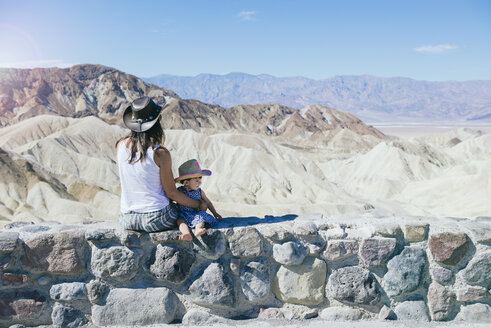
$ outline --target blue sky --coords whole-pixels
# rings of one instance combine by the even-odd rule
[[[304,1],[271,0],[253,1],[238,0],[180,1],[69,0],[63,1],[46,0],[42,1],[0,0],[0,67],[65,67],[81,63],[103,64],[144,78],[162,74],[193,76],[202,73],[225,74],[230,72],[263,73],[279,76],[303,76],[316,79],[323,79],[338,75],[358,75],[367,74],[384,77],[401,76],[430,81],[491,79],[491,1],[433,1],[429,0],[357,1],[346,0]]]

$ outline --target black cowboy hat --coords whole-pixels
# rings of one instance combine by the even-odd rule
[[[149,130],[157,121],[161,112],[162,112],[164,106],[157,105],[149,96],[145,96],[140,98],[136,99],[124,110],[123,119],[125,125],[131,130],[137,132],[143,132]]]

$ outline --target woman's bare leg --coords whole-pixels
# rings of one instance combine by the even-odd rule
[[[204,234],[207,231],[205,227],[205,222],[201,222],[197,224],[194,233],[194,235],[197,237]]]
[[[180,237],[179,235],[179,240],[183,240],[190,241],[192,240],[192,235],[190,230],[185,221],[181,218],[180,217],[177,221],[178,227],[181,233]]]

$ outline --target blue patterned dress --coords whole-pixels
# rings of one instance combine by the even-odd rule
[[[213,216],[203,211],[196,212],[195,209],[179,204],[178,205],[179,217],[183,218],[188,226],[192,228],[196,226],[198,223],[203,222],[207,223],[211,226],[215,226],[218,222]],[[179,186],[178,190],[183,193],[187,196],[195,200],[202,200],[201,189],[199,188],[193,191],[189,191],[183,186]]]

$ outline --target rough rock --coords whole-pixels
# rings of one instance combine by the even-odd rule
[[[477,244],[491,245],[491,224],[482,222],[469,221],[465,221],[465,228],[470,230],[471,233],[474,238],[475,242],[479,243]]]
[[[19,233],[15,232],[6,232],[0,231],[0,260],[3,255],[9,254],[15,250],[17,246],[19,238]],[[1,261],[0,264],[2,264]]]
[[[457,319],[468,322],[491,323],[491,307],[487,304],[479,303],[475,303],[477,304],[473,304],[461,307],[460,312]]]
[[[85,265],[88,253],[88,246],[85,240],[83,232],[75,231],[69,231],[55,234],[46,234],[35,238],[25,243],[24,248],[24,254],[21,259],[25,267],[35,272],[42,272],[47,271],[52,273],[67,274],[76,274],[85,270]]]
[[[418,288],[421,282],[423,272],[426,262],[425,253],[423,249],[415,246],[405,247],[401,253],[390,260],[387,265],[388,271],[384,277],[384,289],[389,296],[398,296],[402,294],[410,292]]]
[[[357,240],[329,240],[326,249],[323,253],[322,256],[325,260],[330,261],[336,261],[344,259],[350,257],[354,257],[358,254],[359,245]]]
[[[396,315],[398,320],[405,321],[421,321],[426,322],[430,321],[430,317],[429,317],[426,305],[423,301],[406,301],[396,306],[394,311]]]
[[[283,310],[279,308],[261,308],[258,317],[258,319],[266,320],[275,319],[287,319]]]
[[[52,322],[55,327],[72,328],[80,327],[86,324],[87,320],[82,312],[70,306],[60,305],[62,304],[56,304],[53,309],[51,316]]]
[[[28,282],[28,277],[26,274],[12,273],[4,273],[0,274],[1,279],[0,280],[0,286],[4,286],[19,287],[26,285]]]
[[[284,314],[286,319],[291,320],[305,320],[313,318],[317,316],[318,316],[318,309],[303,305],[286,303],[281,308]]]
[[[336,300],[352,304],[375,305],[379,303],[380,299],[380,292],[376,280],[370,272],[363,268],[355,266],[356,267],[345,267],[334,271],[330,277],[327,286],[328,293]]]
[[[191,309],[183,316],[182,320],[182,324],[187,325],[206,325],[225,324],[227,323],[227,319],[212,314],[204,311],[195,309]]]
[[[263,244],[261,236],[255,228],[251,227],[244,228],[235,228],[229,231],[227,236],[230,250],[233,256],[241,256],[245,257],[252,256],[258,256],[262,255],[263,251]]]
[[[48,276],[42,276],[38,278],[38,281],[39,285],[43,286],[47,285],[51,282],[51,278]]]
[[[469,248],[469,239],[465,233],[455,233],[446,232],[432,235],[431,234],[429,241],[429,248],[433,257],[434,261],[440,262],[447,265],[456,265],[463,259]]]
[[[241,287],[246,299],[252,302],[259,301],[264,298],[268,296],[270,289],[270,281],[268,264],[268,260],[265,258],[257,260],[253,260],[245,263],[242,268],[240,276]]]
[[[258,231],[266,238],[267,238],[276,242],[280,242],[291,239],[293,238],[293,234],[286,229],[283,225],[278,225],[264,224],[257,227]]]
[[[217,306],[233,307],[235,303],[235,295],[233,283],[228,276],[224,274],[223,267],[217,263],[211,263],[204,271],[202,275],[198,279],[193,282],[189,288],[189,291],[193,302],[200,305],[209,306]]]
[[[87,299],[87,291],[84,283],[80,282],[73,282],[71,283],[63,283],[52,285],[50,289],[50,295],[51,299],[56,300],[69,301],[79,299]]]
[[[405,241],[408,242],[419,242],[425,240],[427,236],[427,233],[429,225],[427,224],[409,224],[411,225],[407,225],[404,227],[404,231]]]
[[[462,302],[468,302],[479,301],[485,299],[487,296],[487,292],[486,288],[478,286],[465,286],[458,289],[457,290],[456,297],[457,295],[457,301]]]
[[[432,320],[439,321],[447,320],[451,316],[453,311],[455,307],[455,295],[450,289],[442,286],[434,281],[430,286],[428,290],[428,305],[430,313]]]
[[[91,303],[98,304],[99,304],[101,300],[102,300],[109,289],[109,286],[103,281],[95,279],[86,284],[87,296]]]
[[[363,313],[359,309],[347,307],[339,307],[335,306],[333,307],[329,307],[322,310],[320,314],[320,318],[324,320],[333,321],[354,321],[362,319]]]
[[[279,300],[289,303],[308,305],[319,305],[324,299],[324,292],[327,270],[327,266],[325,262],[319,259],[311,257],[307,257],[304,261],[302,265],[288,266],[281,266],[275,276],[273,286],[273,292]]]
[[[89,230],[85,231],[85,239],[92,242],[96,243],[101,242],[115,241],[119,241],[116,235],[115,230],[116,229],[110,229],[101,228],[97,229]]]
[[[20,321],[18,320],[27,321],[38,321],[47,304],[46,298],[37,291],[26,290],[28,291],[0,291],[0,321]]]
[[[486,251],[477,255],[470,261],[466,267],[462,272],[462,276],[467,283],[471,285],[479,285],[484,287],[489,288],[491,281],[491,251]]]
[[[438,266],[430,268],[430,272],[433,280],[434,280],[443,285],[446,285],[451,283],[453,276],[453,272],[449,269]]]
[[[107,297],[104,305],[93,305],[92,310],[92,319],[95,324],[101,326],[122,325],[129,326],[133,325],[138,326],[157,324],[168,324],[174,320],[179,300],[171,289],[163,288],[130,289],[128,288],[117,288],[110,291]]]
[[[168,230],[166,231],[156,232],[149,234],[150,239],[154,244],[158,244],[171,242],[175,242],[184,244],[188,244],[190,242],[188,241],[179,241],[180,232],[177,230]]]
[[[141,255],[141,251],[137,250],[133,251],[125,246],[115,246],[107,248],[100,248],[94,247],[92,251],[91,265],[91,269],[94,275],[99,278],[111,278],[120,281],[124,281],[132,279],[137,273]]]
[[[209,229],[206,233],[199,237],[193,239],[193,248],[197,253],[206,258],[210,260],[215,260],[225,253],[227,246],[227,242],[224,235],[221,231],[217,230]]]
[[[378,237],[376,238],[372,238],[364,239],[361,245],[360,252],[360,256],[363,262],[366,266],[370,268],[379,266],[385,264],[387,260],[391,257],[395,250],[396,246],[396,238],[382,238]]]
[[[392,309],[385,305],[380,309],[380,310],[377,317],[381,320],[395,320],[397,319],[396,315]]]
[[[298,242],[289,241],[283,244],[274,244],[273,249],[273,257],[275,261],[281,264],[290,265],[297,265],[301,264],[307,255],[307,248],[303,245]]]
[[[188,250],[174,246],[165,246],[159,244],[156,249],[154,259],[150,266],[150,272],[158,279],[174,283],[181,283],[186,279],[189,273],[195,259],[194,253]]]
[[[402,230],[399,225],[400,224],[394,223],[385,223],[383,224],[374,224],[374,230],[375,235],[385,237],[390,237],[399,238],[403,236],[403,234]]]
[[[122,245],[129,247],[138,247],[142,245],[142,240],[145,236],[143,232],[134,231],[126,230],[121,230],[123,231],[119,231],[119,238]]]

